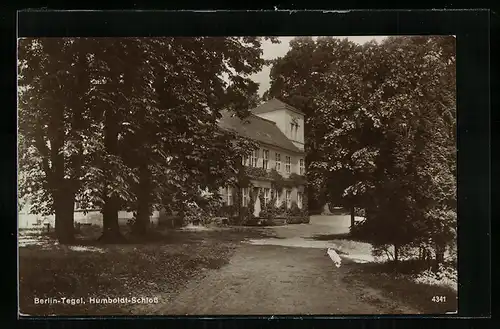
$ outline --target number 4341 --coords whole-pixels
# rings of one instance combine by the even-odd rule
[[[442,303],[446,302],[446,296],[433,296],[432,299],[433,302],[438,303]]]

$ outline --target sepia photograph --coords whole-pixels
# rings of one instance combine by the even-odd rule
[[[18,138],[18,299],[20,316],[108,316],[117,315],[200,316],[223,315],[309,315],[456,314],[458,302],[457,234],[456,39],[454,35],[370,36],[42,37],[17,38]]]

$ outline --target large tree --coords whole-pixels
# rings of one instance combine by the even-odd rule
[[[71,242],[73,238],[73,210],[75,197],[81,187],[81,181],[85,131],[89,126],[88,113],[86,104],[87,98],[81,94],[88,90],[89,82],[86,53],[82,51],[79,43],[69,39],[44,38],[40,39],[23,38],[19,40],[19,135],[20,195],[31,194],[32,211],[39,213],[54,213],[56,230],[59,241],[64,243]]]
[[[248,77],[253,74],[260,71],[265,62],[261,57],[260,38],[244,38],[200,37],[196,38],[166,38],[150,39],[144,42],[145,53],[149,55],[147,62],[151,63],[149,74],[152,80],[151,97],[154,101],[150,110],[145,113],[141,108],[137,122],[143,127],[134,134],[137,141],[135,150],[139,175],[139,189],[137,195],[136,233],[144,233],[152,204],[159,204],[162,197],[162,191],[166,191],[184,204],[191,201],[199,201],[199,189],[215,193],[224,182],[226,168],[229,160],[225,151],[233,153],[233,144],[229,142],[233,137],[220,130],[217,121],[222,110],[232,111],[241,117],[248,115],[248,111],[254,104],[258,85]],[[163,153],[168,159],[156,156]],[[152,174],[153,167],[159,178]]]
[[[354,113],[364,95],[365,77],[370,68],[369,62],[364,58],[369,52],[361,52],[361,46],[349,41],[330,37],[323,37],[316,40],[309,38],[296,38],[290,42],[290,50],[284,57],[275,60],[271,73],[271,86],[265,97],[278,97],[301,110],[306,114],[305,134],[306,162],[308,166],[309,193],[311,201],[316,200],[317,204],[310,204],[311,209],[320,209],[327,202],[352,208],[356,204],[355,197],[342,196],[344,190],[353,182],[354,164],[340,160],[350,157],[356,149],[357,135],[345,132],[358,129],[354,124]],[[335,163],[342,167],[332,170],[325,165],[329,163]],[[336,153],[324,150],[332,147],[343,150]],[[343,127],[338,127],[338,122],[345,122]],[[326,189],[329,181],[336,182]]]
[[[335,40],[331,38],[301,39],[291,43],[291,50],[285,57],[277,60],[272,71],[272,85],[268,94],[283,97],[287,101],[305,111],[308,116],[306,123],[306,148],[309,160],[308,175],[315,179],[318,192],[323,186],[329,199],[346,205],[365,207],[367,216],[365,227],[375,245],[381,246],[390,244],[395,247],[397,260],[399,247],[411,243],[433,243],[438,262],[442,262],[444,247],[454,238],[456,213],[455,104],[455,61],[453,37],[392,37],[379,44],[356,45],[346,40]],[[305,98],[301,105],[296,98]],[[307,63],[302,68],[298,63]]]
[[[259,71],[264,63],[260,46],[262,38],[245,37],[193,38],[119,38],[25,39],[20,42],[20,144],[20,160],[22,175],[21,192],[32,196],[33,211],[56,212],[56,226],[60,241],[71,241],[73,233],[73,212],[75,197],[83,207],[99,207],[103,214],[103,239],[115,241],[121,238],[118,223],[118,210],[126,208],[136,213],[135,232],[144,233],[152,206],[160,204],[165,194],[175,195],[184,203],[195,197],[192,192],[201,189],[215,190],[225,175],[225,166],[229,153],[225,151],[232,147],[225,132],[219,130],[217,123],[221,110],[233,111],[243,118],[254,104],[258,85],[249,79],[250,75]],[[222,151],[226,157],[213,157]]]

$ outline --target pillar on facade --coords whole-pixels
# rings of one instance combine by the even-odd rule
[[[259,216],[261,211],[260,198],[257,197],[254,204],[254,217],[258,217]]]

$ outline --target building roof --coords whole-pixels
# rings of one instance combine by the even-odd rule
[[[276,98],[274,98],[266,102],[251,110],[253,113],[257,114],[270,112],[285,109],[303,115],[305,114],[301,111],[292,106],[285,103]]]
[[[252,114],[248,117],[242,120],[232,113],[227,111],[221,111],[222,117],[219,122],[219,127],[235,132],[241,136],[249,138],[253,140],[294,152],[299,153],[303,153],[303,151],[296,147],[276,125],[273,121],[268,120]]]

